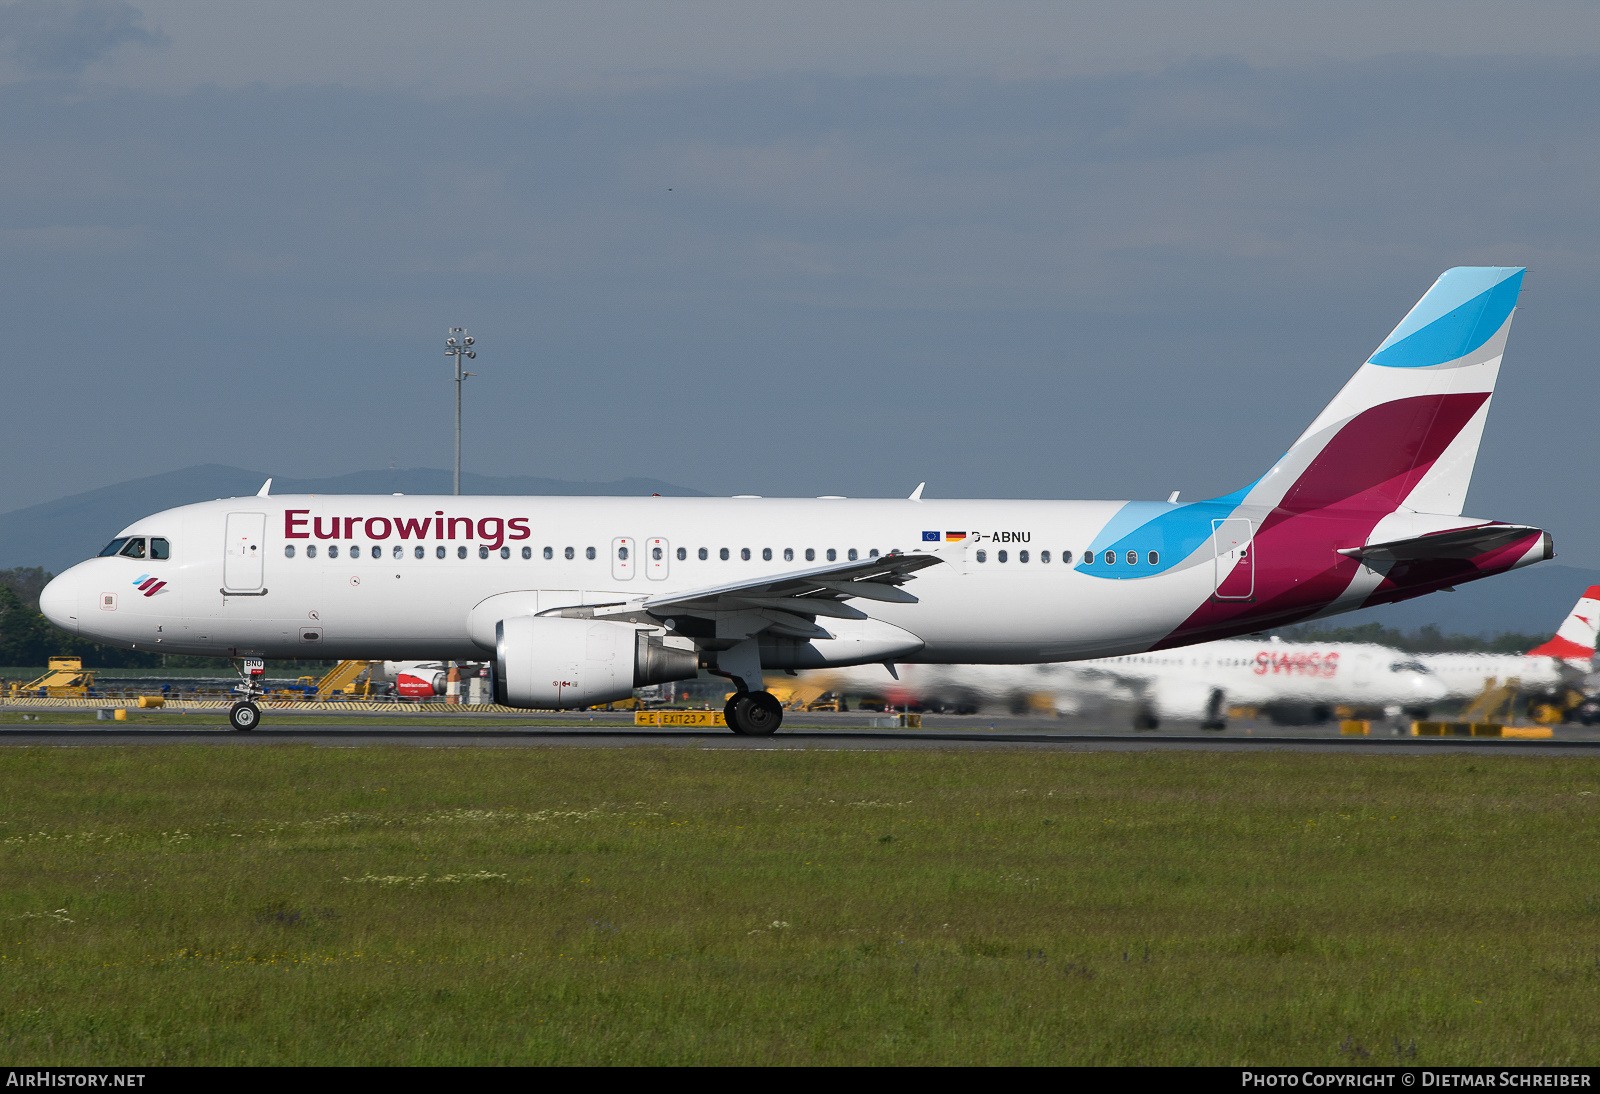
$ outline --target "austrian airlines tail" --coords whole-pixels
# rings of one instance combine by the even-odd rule
[[[1547,656],[1565,661],[1587,672],[1595,654],[1597,633],[1600,629],[1600,584],[1588,588],[1552,638],[1528,652],[1528,656]]]

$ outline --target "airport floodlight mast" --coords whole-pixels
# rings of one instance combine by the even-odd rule
[[[450,328],[445,355],[454,357],[456,391],[453,493],[459,496],[461,492],[461,434],[462,382],[466,378],[476,374],[462,371],[462,357],[475,360],[474,339],[462,328]]]

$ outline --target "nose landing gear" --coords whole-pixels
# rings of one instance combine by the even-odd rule
[[[261,715],[259,707],[255,701],[264,695],[264,660],[260,658],[235,659],[235,669],[242,681],[232,689],[243,697],[230,708],[229,720],[234,730],[243,732],[253,730],[259,723]]]

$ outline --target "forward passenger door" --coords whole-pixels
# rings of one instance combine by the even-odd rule
[[[266,513],[228,513],[226,522],[223,586],[224,592],[257,592],[262,590],[265,548],[264,544]]]

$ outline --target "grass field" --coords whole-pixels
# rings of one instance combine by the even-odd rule
[[[0,831],[0,1053],[9,1064],[901,1063],[1592,1064],[1600,1054],[1600,760],[1467,755],[802,751],[172,746],[0,748],[6,803]]]

